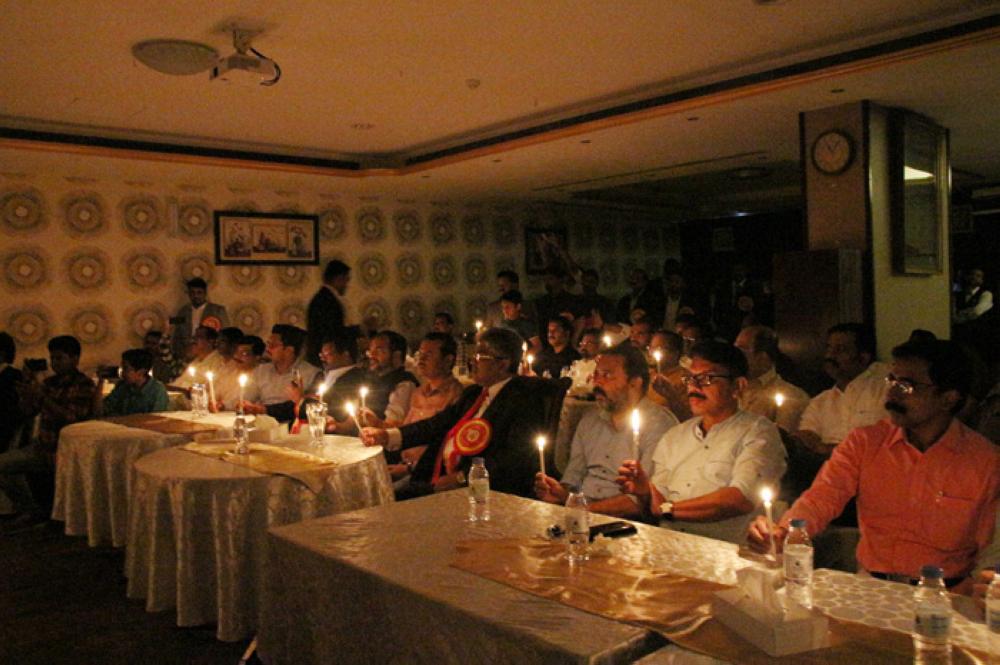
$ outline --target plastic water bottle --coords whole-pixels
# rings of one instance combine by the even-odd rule
[[[490,517],[489,500],[490,502],[489,474],[485,466],[484,458],[476,456],[473,460],[468,476],[469,521],[489,521]]]
[[[997,565],[994,570],[994,576],[986,591],[986,622],[990,635],[990,647],[995,652],[1000,652],[1000,565]]]
[[[239,414],[234,418],[233,434],[236,441],[236,446],[235,453],[242,455],[249,454],[249,429],[244,416]]]
[[[567,540],[567,557],[571,564],[579,563],[588,559],[589,529],[589,504],[586,495],[574,488],[569,493],[565,504],[567,509],[565,521],[565,528]]]
[[[812,608],[812,579],[814,550],[806,528],[806,519],[792,519],[783,546],[783,560],[786,594],[788,599],[806,608]]]
[[[928,663],[947,662],[951,652],[950,632],[952,620],[951,613],[951,603],[944,582],[941,568],[931,565],[925,565],[921,570],[921,578],[914,593],[915,613],[913,636],[916,663]]]

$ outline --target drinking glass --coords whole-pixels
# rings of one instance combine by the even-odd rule
[[[307,404],[306,410],[312,446],[319,447],[323,445],[323,437],[325,432],[327,411],[327,407],[325,403],[319,402]]]

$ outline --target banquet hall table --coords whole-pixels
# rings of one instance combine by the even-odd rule
[[[683,643],[712,648],[715,658],[704,658],[666,642],[659,633],[514,588],[518,570],[539,570],[523,562],[499,565],[505,584],[456,567],[457,543],[512,538],[540,536],[547,525],[561,522],[566,508],[492,492],[492,520],[488,523],[466,523],[467,498],[463,490],[271,529],[267,543],[270,568],[285,571],[281,579],[272,578],[264,589],[257,649],[267,665],[337,662],[530,663],[621,663],[634,661],[683,665],[745,661],[748,649],[754,651],[756,664],[772,660],[715,621],[705,637],[684,636]],[[814,573],[814,607],[848,628],[850,639],[804,657],[815,663],[864,662],[856,657],[872,655],[851,639],[874,636],[875,650],[894,662],[909,662],[913,613],[912,586],[822,568]],[[737,545],[641,524],[636,535],[613,541],[615,567],[627,566],[733,586],[739,569],[761,564],[742,557]],[[990,650],[989,635],[970,600],[953,596],[953,642],[957,649]],[[531,577],[537,585],[545,574],[532,572]],[[560,592],[556,598],[571,594],[568,585]],[[586,563],[578,574],[588,575]],[[611,519],[594,515],[597,522]]]
[[[563,402],[553,450],[555,466],[560,473],[564,472],[570,457],[572,438],[582,418],[588,413],[598,408],[597,402],[593,400],[582,399],[568,394]]]
[[[282,445],[337,462],[332,468],[323,470],[319,492],[315,492],[298,480],[282,475],[263,474],[247,468],[173,447],[144,456],[135,463],[135,479],[131,494],[126,552],[127,597],[145,599],[148,612],[176,608],[178,626],[193,626],[216,622],[218,640],[234,641],[250,637],[256,628],[259,588],[266,577],[282,578],[289,571],[267,568],[263,554],[267,527],[393,502],[393,491],[380,447],[364,447],[357,438],[327,435],[321,448],[310,448],[307,438],[284,439]]]
[[[156,450],[182,444],[201,432],[214,432],[232,425],[234,414],[212,414],[196,419],[189,412],[166,412],[87,421],[70,425],[61,429],[56,460],[55,493],[51,519],[64,522],[66,535],[87,536],[89,545],[94,547],[109,544],[116,547],[124,547],[127,525],[128,503],[132,479],[132,465],[139,458]]]

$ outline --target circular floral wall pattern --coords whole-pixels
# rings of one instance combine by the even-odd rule
[[[147,247],[135,250],[126,255],[123,261],[127,283],[132,289],[147,289],[155,287],[163,283],[165,279],[164,272],[165,260],[163,254],[154,248]]]
[[[397,281],[400,286],[407,287],[418,284],[422,281],[423,273],[422,261],[419,254],[411,252],[402,254],[396,259]]]
[[[430,215],[429,223],[432,239],[435,245],[444,245],[452,242],[455,237],[455,224],[451,215],[446,212],[437,212]]]
[[[464,242],[469,245],[478,246],[483,244],[486,240],[486,226],[482,216],[475,214],[466,215],[462,220],[462,234]]]
[[[325,240],[336,240],[341,238],[346,234],[347,228],[346,220],[347,216],[343,208],[339,206],[332,206],[319,211],[319,230],[321,238]]]
[[[482,256],[475,255],[466,259],[464,263],[464,271],[466,283],[470,286],[478,286],[483,284],[487,281],[488,275],[488,270],[486,262]]]
[[[40,247],[22,247],[13,249],[3,254],[2,259],[3,272],[5,284],[8,288],[16,290],[26,290],[41,286],[48,281],[47,264],[47,257]]]
[[[305,268],[300,265],[286,265],[282,266],[274,266],[275,273],[279,287],[286,290],[299,288],[305,283],[307,275]]]
[[[453,257],[449,255],[443,255],[437,257],[433,260],[431,269],[433,282],[436,287],[441,288],[447,288],[455,284],[456,280],[456,272],[455,263]]]
[[[6,331],[14,338],[18,345],[29,347],[44,343],[49,339],[50,319],[49,313],[45,308],[37,306],[30,306],[9,311],[6,322]]]
[[[71,286],[80,289],[94,289],[103,287],[110,283],[109,259],[106,253],[95,247],[80,247],[68,255],[64,260],[65,271]]]
[[[400,244],[411,244],[417,242],[420,238],[422,234],[421,222],[418,214],[415,210],[409,209],[404,209],[396,212],[393,217],[395,232],[397,239]]]
[[[466,318],[468,321],[472,321],[485,318],[488,304],[486,298],[480,296],[469,298],[466,302]]]
[[[178,264],[182,280],[186,282],[191,279],[196,278],[204,279],[211,286],[214,267],[212,261],[207,254],[198,253],[184,255],[178,259]]]
[[[158,200],[147,196],[141,196],[124,200],[121,205],[122,221],[124,230],[131,235],[143,236],[152,234],[160,229],[163,217]]]
[[[517,267],[516,260],[511,255],[498,255],[494,261],[494,274],[498,273],[501,271],[506,270],[517,271]]]
[[[426,324],[426,308],[423,302],[418,298],[404,298],[399,303],[397,309],[400,328],[407,332],[425,332]]]
[[[255,287],[261,282],[263,275],[260,266],[254,265],[240,265],[238,266],[233,266],[229,268],[229,274],[230,280],[234,286],[243,289],[247,289]]]
[[[295,301],[290,301],[283,304],[278,308],[276,321],[280,323],[285,323],[297,326],[301,328],[305,328],[307,320],[306,308],[301,302]]]
[[[6,230],[17,232],[31,231],[42,228],[47,220],[44,211],[42,194],[34,190],[11,191],[0,196],[0,217]]]
[[[103,202],[97,193],[77,193],[66,197],[63,202],[64,223],[67,230],[73,236],[91,235],[98,234],[105,230],[106,222]]]
[[[112,339],[112,316],[109,310],[102,305],[90,304],[73,311],[68,317],[69,325],[73,335],[78,338],[81,343],[94,345],[104,343]]]
[[[232,311],[232,323],[241,329],[245,334],[252,335],[260,335],[264,327],[264,320],[262,307],[260,302],[256,301],[248,301],[237,304]]]
[[[359,309],[362,319],[366,321],[370,319],[374,320],[376,328],[381,329],[391,327],[392,323],[391,311],[389,306],[385,299],[379,298],[370,298],[362,303]]]
[[[459,324],[460,314],[458,306],[454,298],[450,297],[434,300],[433,307],[433,313],[435,314],[439,312],[448,312],[456,321],[456,330],[461,330],[464,328]]]
[[[515,242],[516,228],[516,223],[510,218],[506,216],[501,216],[494,219],[492,223],[494,243],[497,247],[505,248],[511,245]]]
[[[376,288],[381,286],[385,283],[387,276],[387,271],[385,262],[383,258],[380,254],[369,254],[362,257],[358,260],[358,271],[362,284],[367,288]]]
[[[191,201],[181,205],[178,212],[178,229],[181,235],[191,238],[201,237],[208,233],[212,226],[213,220],[207,203],[200,201]]]
[[[358,229],[358,234],[361,240],[366,243],[371,243],[380,241],[384,239],[386,233],[384,217],[380,208],[372,206],[362,208],[358,212],[356,218]]]
[[[131,307],[126,311],[125,319],[134,338],[142,339],[146,333],[152,330],[166,331],[168,320],[164,307],[158,303],[140,303]]]

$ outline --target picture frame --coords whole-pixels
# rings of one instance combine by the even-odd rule
[[[566,228],[560,227],[556,228],[525,228],[525,269],[527,274],[532,275],[544,274],[550,267],[563,267],[564,261],[563,257],[568,246],[568,233]]]
[[[319,217],[315,215],[284,213],[269,213],[220,210],[214,212],[215,248],[215,265],[255,264],[260,265],[285,265],[290,264],[319,265]]]

